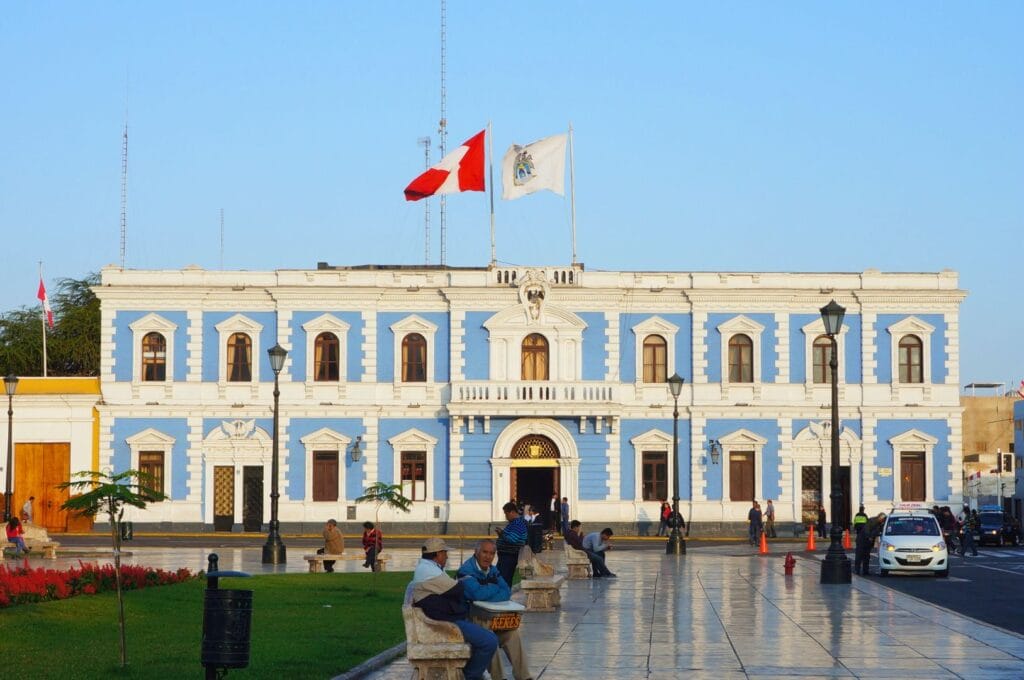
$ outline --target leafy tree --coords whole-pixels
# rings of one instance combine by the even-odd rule
[[[81,471],[73,474],[72,479],[58,486],[63,489],[69,489],[73,495],[63,504],[61,508],[92,518],[103,511],[107,514],[110,522],[119,613],[121,661],[122,668],[127,665],[126,632],[120,563],[121,531],[125,505],[145,508],[147,503],[166,499],[164,494],[151,488],[152,479],[150,475],[134,470],[127,470],[116,474],[96,471]]]
[[[52,330],[47,329],[48,374],[64,376],[94,376],[99,374],[100,362],[100,302],[91,289],[100,283],[99,275],[93,272],[82,279],[58,279],[51,301],[56,323]],[[37,306],[23,307],[0,315],[0,374],[14,374],[24,376],[42,376],[43,353],[41,309]]]
[[[411,509],[412,501],[403,495],[401,485],[391,485],[378,481],[365,489],[364,494],[354,500],[358,503],[372,502],[376,504],[375,520],[379,525],[379,514],[382,507],[386,506],[393,509],[408,513]]]

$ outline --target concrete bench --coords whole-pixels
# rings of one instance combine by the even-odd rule
[[[37,542],[30,543],[26,540],[26,547],[33,552],[41,552],[44,558],[53,559],[57,559],[56,551],[60,544],[59,542],[50,541],[44,542]],[[4,542],[0,547],[5,551],[15,551],[15,544],[8,542]]]
[[[471,655],[471,647],[466,644],[458,627],[452,623],[429,619],[419,608],[411,606],[411,596],[412,588],[411,584],[407,588],[405,600],[402,610],[407,642],[406,656],[413,669],[412,680],[462,680],[464,667]]]
[[[308,554],[304,555],[304,559],[308,562],[309,568],[309,573],[318,573],[323,571],[323,561],[335,561],[358,560],[365,562],[365,555],[352,553],[354,554],[340,554],[336,555],[324,554]],[[376,557],[374,568],[375,572],[382,572],[386,571],[386,564],[389,558],[388,555],[382,553]]]
[[[574,548],[566,542],[564,545],[565,556],[569,579],[585,579],[591,577],[591,564],[589,558],[585,552]]]
[[[553,611],[560,606],[560,597],[559,588],[566,578],[563,573],[550,576],[541,576],[520,580],[520,588],[525,597],[525,605],[528,611]]]
[[[555,575],[554,567],[539,559],[533,552],[529,546],[523,546],[519,554],[517,565],[521,578],[545,577]]]

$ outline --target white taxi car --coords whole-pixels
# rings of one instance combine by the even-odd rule
[[[947,577],[949,573],[949,557],[948,548],[937,520],[923,505],[901,504],[893,509],[892,513],[887,517],[879,542],[879,575],[885,577],[890,571],[933,572],[937,577]]]

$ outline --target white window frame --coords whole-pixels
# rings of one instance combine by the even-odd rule
[[[435,500],[433,491],[434,483],[434,452],[439,440],[416,428],[411,428],[387,440],[388,444],[392,446],[393,452],[393,484],[401,484],[401,452],[406,451],[426,451],[426,467],[427,473],[425,499],[414,501],[418,503],[431,503]]]
[[[132,382],[135,386],[152,385],[164,385],[174,382],[174,335],[177,329],[177,325],[161,316],[155,313],[150,313],[133,322],[128,326],[132,333]],[[142,376],[142,340],[150,332],[160,333],[164,338],[166,344],[165,353],[166,368],[164,381],[143,381]]]
[[[676,343],[679,327],[657,316],[653,316],[633,326],[631,330],[634,334],[636,343],[635,362],[635,382],[637,386],[648,385],[662,385],[666,383],[644,383],[643,378],[643,351],[645,339],[652,335],[658,335],[666,340],[666,379],[677,372],[675,363]]]
[[[910,453],[924,451],[925,457],[925,481],[926,485],[925,494],[925,503],[931,503],[933,499],[935,477],[934,454],[934,449],[938,442],[937,438],[931,436],[917,429],[913,428],[893,437],[888,440],[893,452],[893,502],[902,502],[902,484],[901,457],[902,453]]]
[[[559,307],[546,304],[539,319],[532,319],[519,304],[492,315],[482,324],[488,332],[489,360],[489,378],[493,381],[521,381],[522,341],[529,335],[535,333],[543,335],[548,341],[549,382],[570,382],[579,380],[582,375],[582,336],[587,324],[575,314]]]
[[[307,462],[305,474],[305,497],[308,502],[319,507],[333,504],[337,504],[347,500],[345,483],[346,479],[346,457],[352,438],[326,427],[310,433],[299,439],[305,450],[305,458]],[[313,501],[313,476],[314,452],[333,452],[337,452],[339,465],[338,472],[338,480],[339,498],[335,501]]]
[[[805,337],[805,385],[808,389],[819,388],[830,388],[830,382],[814,383],[813,349],[814,341],[819,337],[823,336],[828,337],[826,333],[823,320],[819,318],[805,325],[801,329]],[[845,353],[846,335],[849,329],[849,325],[843,324],[836,337],[838,369],[837,385],[841,387],[845,385],[845,369],[843,359]]]
[[[139,458],[142,451],[162,452],[164,457],[164,493],[168,501],[172,500],[173,481],[172,454],[176,439],[154,428],[147,428],[125,439],[130,451],[130,469],[139,470]]]
[[[914,316],[910,316],[888,326],[887,331],[891,337],[891,381],[893,385],[904,385],[909,386],[928,385],[932,384],[931,365],[931,338],[936,328]],[[922,383],[905,383],[900,381],[899,350],[899,343],[906,335],[914,335],[922,340]]]
[[[644,452],[665,452],[667,457],[667,486],[668,500],[671,501],[674,490],[674,466],[675,462],[672,448],[673,440],[671,435],[657,429],[651,429],[630,439],[630,443],[634,449],[634,500],[637,505],[645,504],[660,505],[660,501],[645,501],[642,496],[643,486],[642,474],[643,470],[643,464],[642,457]]]
[[[742,427],[718,439],[722,449],[721,455],[722,467],[722,480],[721,503],[739,503],[748,504],[751,500],[733,501],[726,496],[730,489],[730,456],[732,452],[754,451],[754,468],[755,476],[754,499],[763,499],[763,450],[768,440]]]
[[[339,340],[339,374],[338,383],[343,383],[347,381],[347,334],[350,329],[350,325],[331,314],[324,314],[302,325],[302,327],[306,334],[306,356],[305,379],[306,383],[317,385],[331,385],[334,381],[315,381],[315,340],[321,333],[328,332],[333,333]]]
[[[218,352],[218,384],[223,387],[230,386],[257,385],[260,381],[260,359],[261,355],[260,336],[263,326],[242,314],[237,314],[214,326],[218,332],[219,347]],[[250,383],[242,382],[228,382],[227,377],[227,342],[233,333],[246,333],[252,342],[252,356],[251,379]]]
[[[720,332],[721,340],[721,382],[723,387],[728,386],[737,388],[749,386],[760,387],[762,383],[762,361],[761,357],[762,337],[765,327],[744,315],[738,315],[718,325],[716,329]],[[729,381],[729,358],[728,354],[729,342],[733,336],[738,334],[744,334],[750,337],[752,341],[752,376],[754,380],[750,383]]]
[[[414,314],[406,317],[390,326],[391,331],[393,332],[394,356],[393,378],[396,385],[413,386],[431,384],[435,379],[434,361],[436,349],[436,343],[435,339],[438,326],[419,316]],[[417,333],[424,337],[427,347],[425,383],[403,382],[402,377],[402,343],[404,338],[411,333]]]

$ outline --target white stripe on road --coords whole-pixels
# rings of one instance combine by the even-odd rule
[[[980,568],[992,570],[1012,574],[1022,576],[1024,576],[1024,573],[1017,571],[1009,570],[978,564],[977,567]]]

